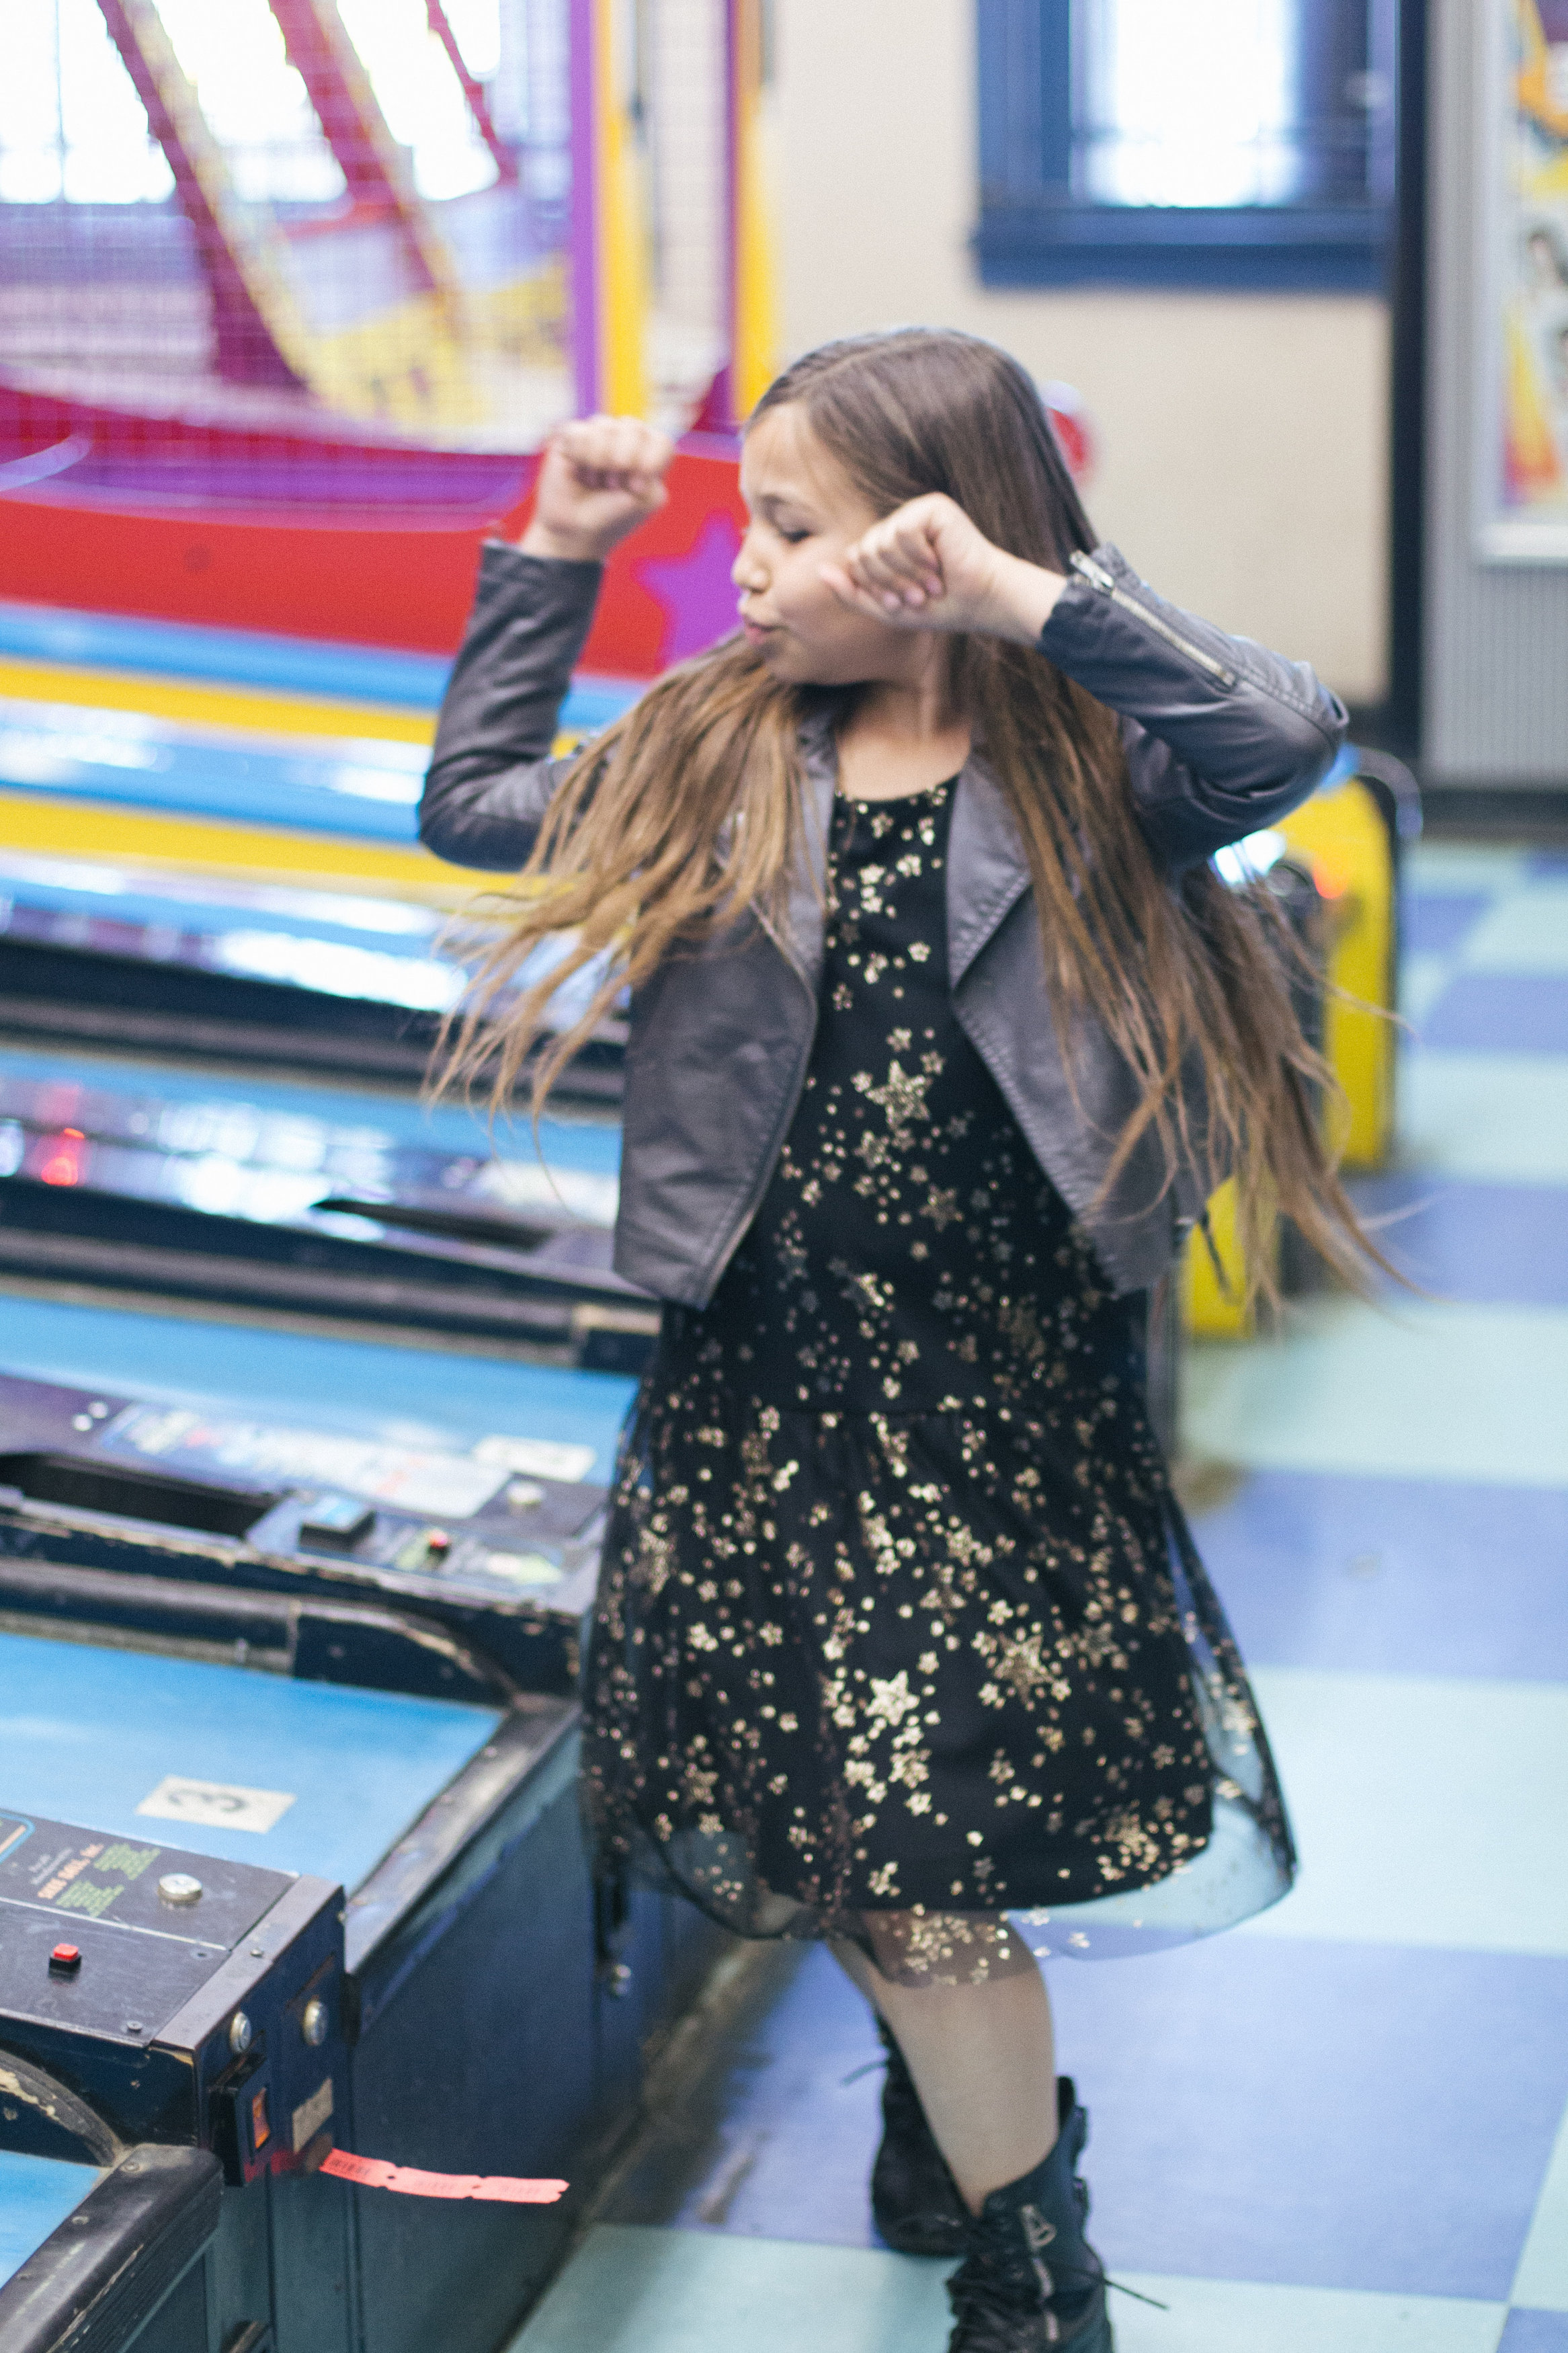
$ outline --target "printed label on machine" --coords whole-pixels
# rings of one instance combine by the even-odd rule
[[[595,1450],[590,1445],[491,1434],[477,1443],[472,1451],[473,1461],[514,1474],[573,1483],[585,1480],[595,1465]]]
[[[311,2096],[293,2110],[291,2119],[291,2143],[293,2153],[299,2155],[323,2127],[333,2114],[333,2089],[331,2078],[328,2076]]]
[[[270,1831],[295,1801],[294,1794],[213,1782],[170,1775],[136,1806],[139,1816],[259,1832]]]
[[[58,1931],[79,1933],[90,1923],[156,1932],[159,1937],[202,1947],[232,1947],[291,1883],[292,1874],[169,1846],[46,1820],[0,1812],[0,1951],[7,1947],[6,1922],[14,1908],[47,1911],[58,1918]],[[201,1811],[196,1804],[159,1805],[165,1789],[208,1794],[216,1785],[183,1783],[172,1777],[141,1809],[197,1830],[205,1821],[233,1822],[261,1799],[269,1802],[255,1811],[258,1822],[274,1820],[293,1800],[285,1794],[218,1788],[224,1810]]]
[[[215,1419],[192,1409],[134,1406],[107,1428],[102,1443],[110,1448],[208,1471],[217,1469],[260,1484],[338,1487],[410,1512],[460,1519],[479,1513],[502,1486],[511,1465],[434,1451],[406,1449],[331,1433]],[[590,1449],[563,1450],[567,1452],[593,1457]]]

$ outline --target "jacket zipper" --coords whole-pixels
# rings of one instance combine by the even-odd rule
[[[1166,620],[1124,590],[1108,571],[1081,551],[1074,551],[1070,559],[1072,569],[1114,603],[1136,616],[1173,647],[1227,687],[1235,687],[1237,674],[1181,634]]]

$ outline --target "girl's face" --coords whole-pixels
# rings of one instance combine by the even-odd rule
[[[800,407],[788,404],[766,413],[746,434],[741,468],[741,487],[749,512],[748,529],[732,569],[743,632],[775,677],[792,683],[846,685],[872,682],[913,683],[931,663],[932,640],[891,628],[847,608],[821,578],[822,565],[836,561],[880,518],[816,438]]]

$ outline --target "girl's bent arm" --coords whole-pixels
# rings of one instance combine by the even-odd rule
[[[562,427],[549,438],[536,485],[534,511],[520,550],[494,542],[484,548],[476,603],[443,704],[420,812],[420,838],[439,856],[473,866],[515,871],[526,861],[563,766],[548,756],[573,667],[587,635],[605,558],[621,539],[663,505],[673,444],[641,420],[597,416]]]
[[[1037,643],[1062,671],[1118,713],[1142,827],[1163,866],[1176,871],[1286,814],[1310,793],[1327,773],[1343,743],[1349,721],[1343,706],[1311,670],[1174,607],[1145,586],[1113,546],[1102,545],[1090,556],[1075,556],[1072,577],[1049,614]]]
[[[593,618],[603,567],[598,563],[535,556],[498,541],[483,547],[476,602],[444,698],[419,812],[419,839],[440,858],[469,867],[515,871],[525,862],[564,764],[550,756],[560,708]]]

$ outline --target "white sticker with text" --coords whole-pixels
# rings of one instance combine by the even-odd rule
[[[590,1445],[497,1435],[482,1439],[472,1451],[476,1461],[521,1475],[574,1483],[584,1480],[595,1462],[595,1450]]]
[[[295,1801],[295,1794],[219,1783],[169,1775],[135,1808],[139,1815],[212,1828],[229,1828],[258,1832],[270,1831]]]

